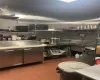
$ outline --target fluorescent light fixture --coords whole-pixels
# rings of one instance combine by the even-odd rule
[[[21,14],[15,14],[15,17],[23,18],[27,17],[25,15]]]
[[[77,1],[78,0],[59,0],[63,2],[69,3]]]

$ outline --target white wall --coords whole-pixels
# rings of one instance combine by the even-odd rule
[[[20,25],[24,25],[22,26],[32,24],[34,22],[21,21],[14,20],[8,19],[0,19],[0,29],[8,29],[9,26],[11,30],[12,28],[12,30],[15,29],[15,26]]]
[[[15,24],[16,26],[16,21],[15,20],[5,19],[0,19],[0,29],[8,29],[9,26],[11,29],[14,29]]]

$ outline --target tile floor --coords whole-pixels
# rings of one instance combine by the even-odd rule
[[[60,59],[55,59],[45,60],[43,64],[39,63],[40,64],[35,64],[26,66],[13,68],[5,70],[0,71],[0,80],[59,80],[59,75],[60,74],[56,73],[56,68],[59,63],[65,61],[71,61],[76,59],[70,58],[58,58]]]

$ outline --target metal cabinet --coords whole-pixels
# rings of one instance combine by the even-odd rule
[[[24,64],[36,62],[43,62],[44,58],[43,53],[43,49],[44,51],[43,47],[35,47],[33,48],[28,48],[24,49]]]
[[[21,65],[23,63],[22,58],[23,53],[22,49],[14,49],[16,50],[11,49],[9,50],[0,51],[0,68],[4,67],[8,67],[12,66]]]

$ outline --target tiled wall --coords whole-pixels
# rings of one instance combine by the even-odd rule
[[[82,38],[78,35],[82,33],[86,34],[85,40],[86,39],[91,40],[95,40],[97,37],[97,31],[95,30],[93,31],[70,31],[58,32],[54,32],[54,35],[52,35],[52,32],[36,32],[38,38],[51,38],[52,36],[55,37],[65,38],[76,39],[80,39]],[[35,22],[29,22],[25,21],[27,22],[22,21],[21,20],[18,24],[16,20],[2,19],[0,19],[0,29],[8,29],[9,26],[11,29],[15,29],[15,26],[18,25],[25,25],[32,24]],[[57,29],[65,29],[69,27],[70,27],[74,26],[72,27],[76,26],[75,27],[80,25],[82,24],[49,24],[49,26],[53,26]],[[20,34],[30,35],[35,33],[19,33]],[[18,34],[18,33],[3,33],[3,34],[7,35],[12,34]]]
[[[95,40],[97,37],[97,31],[95,30],[89,30],[91,31],[87,30],[89,31],[70,31],[58,32],[54,32],[54,35],[52,35],[52,32],[37,32],[37,37],[42,38],[49,38],[53,36],[53,37],[57,37],[71,39],[82,39],[79,34],[85,34],[86,35],[84,39],[87,40]]]

